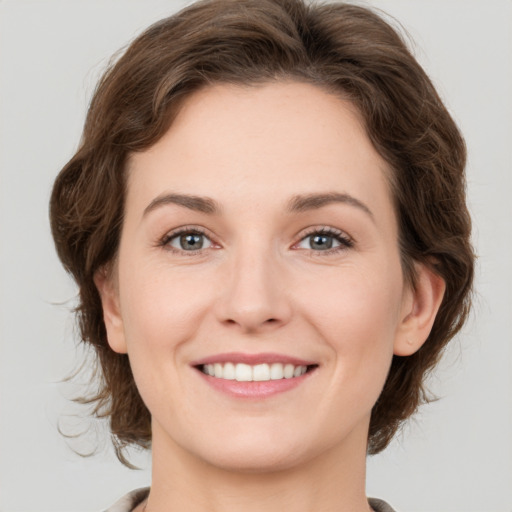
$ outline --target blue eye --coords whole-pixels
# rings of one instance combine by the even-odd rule
[[[316,251],[326,251],[352,247],[353,243],[349,238],[342,234],[342,232],[327,230],[329,231],[322,230],[318,230],[304,237],[295,247]]]
[[[195,231],[184,231],[171,236],[165,241],[165,245],[171,246],[174,249],[184,251],[196,251],[208,248],[212,246],[212,242],[202,233]]]
[[[318,250],[327,250],[340,245],[340,243],[331,236],[322,234],[318,234],[314,235],[309,235],[308,239],[311,249]]]

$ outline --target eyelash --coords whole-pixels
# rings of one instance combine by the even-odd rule
[[[315,235],[326,236],[331,237],[339,243],[339,246],[330,248],[325,250],[321,250],[307,249],[310,253],[320,257],[335,254],[351,248],[354,246],[354,240],[342,231],[332,227],[312,227],[302,234],[300,240],[293,246],[295,247],[303,241]]]
[[[185,226],[174,231],[168,233],[159,241],[157,245],[171,252],[182,255],[186,254],[188,256],[200,255],[204,249],[186,251],[182,249],[178,249],[171,246],[170,243],[172,240],[186,234],[203,236],[207,239],[214,245],[215,245],[211,238],[204,229],[194,226]]]
[[[325,256],[340,252],[353,247],[354,243],[353,239],[340,230],[330,227],[312,227],[302,234],[300,240],[291,247],[298,250],[297,246],[306,239],[315,235],[332,237],[340,245],[324,250],[304,249],[317,256]],[[213,245],[217,245],[203,228],[192,226],[185,226],[174,231],[168,233],[159,241],[157,245],[164,248],[169,251],[177,254],[190,256],[199,255],[205,250],[209,248],[186,251],[187,250],[174,248],[170,244],[171,241],[185,234],[204,236]]]

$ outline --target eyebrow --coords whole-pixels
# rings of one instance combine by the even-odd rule
[[[363,202],[349,194],[343,193],[330,192],[328,193],[317,193],[293,196],[288,203],[288,211],[292,213],[297,212],[298,213],[321,208],[333,203],[343,203],[360,209],[374,219],[373,213]],[[168,193],[159,196],[152,200],[150,204],[146,207],[143,213],[143,217],[152,211],[164,205],[173,204],[206,214],[213,215],[221,213],[221,207],[216,201],[211,198],[185,194]]]
[[[358,208],[370,216],[373,221],[374,215],[368,206],[358,199],[350,195],[345,193],[330,192],[328,193],[298,195],[291,198],[288,205],[288,210],[291,212],[304,212],[310,210],[318,209],[333,203],[343,203]]]
[[[152,200],[150,204],[145,209],[143,213],[143,217],[152,211],[162,206],[172,204],[178,205],[199,212],[212,215],[220,213],[221,209],[218,203],[212,199],[207,197],[203,197],[185,194],[168,193],[159,196]]]

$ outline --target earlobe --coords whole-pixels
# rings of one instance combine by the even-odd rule
[[[446,285],[442,277],[424,264],[416,264],[416,287],[407,291],[407,297],[404,301],[404,308],[401,321],[394,344],[394,354],[400,356],[409,356],[418,351],[428,338],[438,311],[443,299]]]
[[[109,346],[117,353],[127,353],[123,324],[120,309],[118,290],[114,279],[111,272],[103,267],[94,274],[94,281],[99,293],[101,299],[103,312],[103,319],[105,324]]]

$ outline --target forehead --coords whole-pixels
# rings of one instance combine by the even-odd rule
[[[274,197],[284,200],[291,195],[333,191],[350,194],[376,205],[390,200],[386,164],[372,146],[356,108],[349,102],[316,86],[293,82],[278,82],[252,86],[217,85],[204,88],[187,98],[167,133],[153,146],[146,151],[132,155],[129,162],[128,202],[132,203],[135,196],[146,196],[146,202],[152,199],[151,195],[168,191],[213,196],[221,202],[238,200],[242,205],[252,201],[268,203]]]

